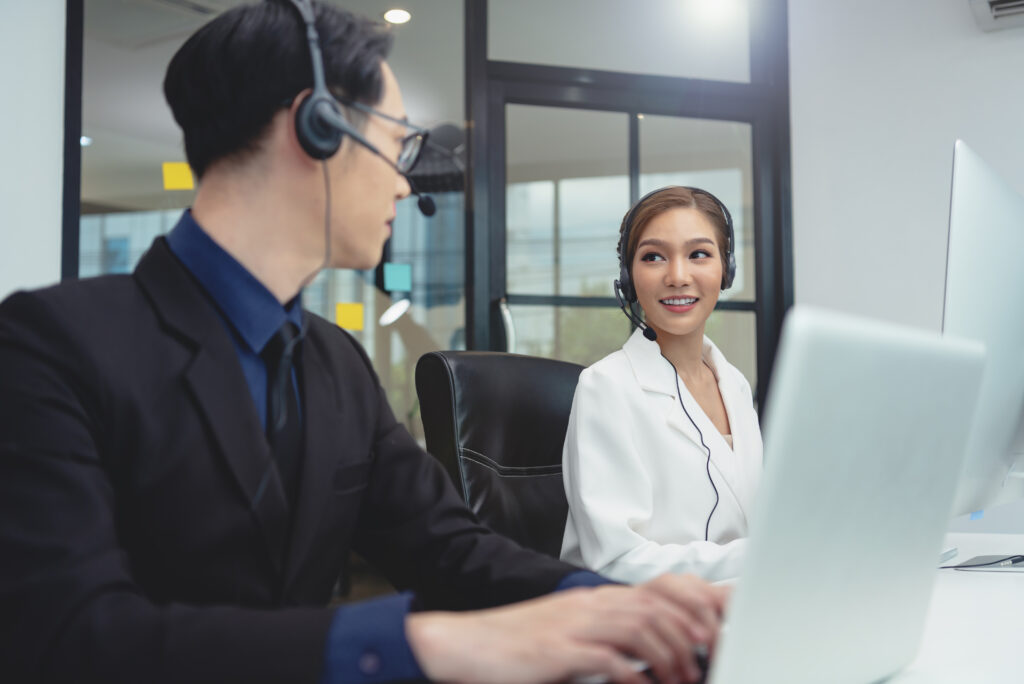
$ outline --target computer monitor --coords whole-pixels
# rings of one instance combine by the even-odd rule
[[[981,341],[987,346],[988,357],[952,515],[965,515],[1009,498],[1008,493],[1024,491],[1020,486],[1005,486],[1019,474],[1020,466],[1014,467],[1024,453],[1024,197],[1012,188],[970,148],[959,140],[955,143],[942,330],[944,334]]]

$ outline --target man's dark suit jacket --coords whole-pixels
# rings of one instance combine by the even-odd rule
[[[367,357],[351,336],[312,314],[301,364],[306,451],[292,534],[285,495],[273,467],[263,492],[259,490],[272,457],[228,332],[205,292],[159,238],[131,276],[108,276],[11,296],[0,309],[0,679],[126,682],[306,681],[319,675],[332,611],[324,609],[350,549],[362,554],[400,588],[415,589],[421,607],[459,609],[497,605],[548,593],[575,568],[530,552],[482,527],[465,507],[443,471],[394,418]]]

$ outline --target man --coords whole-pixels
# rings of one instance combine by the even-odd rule
[[[624,656],[645,659],[662,682],[696,679],[693,645],[712,645],[725,595],[692,577],[665,577],[640,587],[611,586],[598,576],[522,549],[476,523],[434,460],[421,450],[392,416],[366,355],[348,334],[301,309],[301,288],[322,266],[367,269],[379,261],[398,200],[410,193],[400,169],[415,152],[398,85],[385,60],[390,38],[374,25],[325,6],[315,8],[328,86],[347,103],[344,111],[354,127],[323,163],[312,157],[295,121],[314,81],[300,2],[275,1],[228,10],[190,38],[168,66],[164,93],[184,134],[186,154],[200,182],[194,205],[167,237],[157,239],[131,276],[104,277],[11,296],[0,308],[0,670],[8,681],[370,682],[424,678],[448,681],[556,681],[595,672],[626,683],[643,681]],[[333,609],[325,608],[349,550],[355,549],[408,593]]]

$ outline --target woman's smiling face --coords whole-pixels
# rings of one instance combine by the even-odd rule
[[[676,207],[660,213],[648,221],[638,241],[632,264],[632,279],[640,305],[646,314],[646,322],[660,335],[684,336],[697,332],[703,336],[704,324],[716,305],[722,284],[723,262],[716,231],[709,218],[696,208]]]

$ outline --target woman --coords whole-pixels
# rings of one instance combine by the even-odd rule
[[[620,274],[615,293],[643,310],[645,319],[623,347],[582,372],[575,395],[563,452],[563,476],[570,508],[560,557],[623,582],[642,582],[665,572],[693,572],[713,581],[736,576],[748,525],[748,517],[762,468],[762,442],[748,382],[704,334],[706,322],[716,305],[720,290],[730,287],[735,270],[731,218],[725,208],[710,192],[672,185],[644,196],[623,219],[619,242]]]

